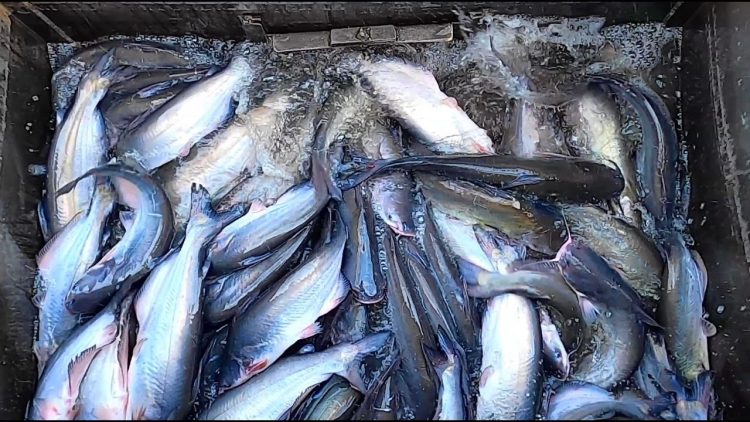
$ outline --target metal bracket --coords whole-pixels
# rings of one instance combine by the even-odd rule
[[[245,38],[249,41],[254,42],[263,42],[267,41],[266,33],[260,16],[255,14],[243,14],[238,16],[245,34]]]

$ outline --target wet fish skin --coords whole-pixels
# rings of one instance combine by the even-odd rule
[[[378,351],[392,335],[388,332],[381,332],[366,337],[354,343],[343,343],[320,352],[292,356],[281,360],[262,373],[238,387],[221,395],[208,409],[197,416],[199,420],[277,419],[289,412],[294,404],[306,391],[327,380],[334,374],[342,376],[360,390],[365,389],[357,371],[358,364],[361,358],[368,354]]]
[[[239,217],[244,210],[240,207],[220,214],[213,210],[209,193],[199,185],[193,184],[191,212],[184,240],[181,245],[171,251],[167,256],[149,275],[139,292],[134,305],[139,328],[136,343],[128,374],[128,397],[126,413],[128,419],[178,419],[186,416],[192,402],[193,383],[199,352],[199,337],[201,332],[202,282],[208,269],[205,263],[205,246],[224,226]]]
[[[220,389],[225,391],[233,388],[267,368],[298,340],[311,337],[319,333],[321,326],[315,321],[321,316],[336,308],[349,292],[349,288],[341,273],[341,264],[347,233],[340,216],[336,213],[334,231],[328,242],[322,245],[303,263],[294,272],[290,273],[256,301],[236,315],[231,325],[227,348],[227,358],[220,377]]]
[[[542,381],[542,371],[541,365],[542,355],[541,332],[537,311],[530,300],[514,294],[503,294],[488,301],[482,325],[482,373],[480,381],[477,414],[477,419],[533,419],[538,407]]]
[[[573,103],[570,115],[574,129],[573,143],[580,157],[597,161],[616,168],[621,172],[624,180],[624,187],[619,200],[621,210],[623,215],[639,227],[641,223],[635,207],[639,202],[637,190],[636,174],[632,148],[622,134],[619,112],[616,105],[610,96],[597,84],[590,84],[579,99]]]
[[[245,301],[253,301],[263,290],[277,281],[294,265],[296,255],[308,238],[312,227],[308,225],[277,249],[266,259],[256,264],[213,279],[206,281],[204,304],[204,320],[210,324],[217,325],[232,318],[240,309]]]
[[[119,289],[128,290],[132,284],[148,273],[156,260],[160,258],[170,245],[173,233],[172,212],[169,202],[161,187],[148,176],[118,164],[108,164],[88,171],[81,178],[89,177],[93,175],[109,176],[115,186],[118,196],[118,201],[135,210],[135,215],[131,227],[119,242],[108,251],[74,283],[66,297],[66,306],[72,313],[92,313],[101,307],[112,294]],[[77,182],[73,181],[68,185],[61,188],[61,192]]]
[[[661,255],[651,241],[643,235],[641,231],[595,207],[561,203],[560,207],[573,235],[580,239],[613,267],[622,272],[624,280],[635,290],[639,293],[649,307],[659,298],[662,282],[662,275],[664,264]]]
[[[378,269],[377,242],[374,238],[375,223],[370,201],[365,200],[360,189],[354,189],[343,194],[343,200],[340,204],[342,218],[348,229],[349,235],[343,257],[342,272],[350,284],[354,296],[362,303],[377,303],[385,297],[385,287],[382,282],[382,277],[375,277],[374,271]]]
[[[320,389],[294,419],[297,420],[344,420],[349,419],[353,413],[356,405],[362,397],[362,394],[350,386],[346,380],[335,375],[322,385]]]
[[[543,353],[545,362],[557,371],[563,380],[567,378],[570,372],[570,364],[567,351],[565,347],[558,331],[548,312],[543,307],[539,307],[539,314],[541,326]]]
[[[33,300],[39,309],[38,339],[34,342],[34,352],[38,362],[38,367],[40,374],[48,360],[79,323],[78,317],[70,312],[65,305],[65,298],[71,286],[97,259],[103,244],[103,236],[106,223],[114,205],[114,191],[108,183],[99,181],[88,209],[80,212],[54,237],[42,248],[37,257],[38,276],[37,274],[38,290]]]
[[[602,304],[594,301],[594,305],[598,307],[600,312],[592,331],[592,340],[590,344],[593,348],[590,353],[579,358],[571,374],[571,379],[588,382],[605,389],[609,389],[631,376],[640,363],[644,349],[644,326],[628,308],[606,307]]]
[[[147,69],[136,72],[130,77],[112,84],[108,92],[107,97],[112,97],[108,102],[115,102],[121,97],[126,97],[134,94],[146,88],[158,85],[166,88],[178,84],[195,82],[213,73],[216,68],[212,66],[196,66],[198,67],[182,69],[181,68],[173,69]]]
[[[618,396],[598,386],[586,382],[567,381],[557,388],[551,398],[547,415],[548,420],[573,420],[596,419],[607,419],[617,414],[623,415],[630,418],[639,419],[655,420],[657,415],[664,409],[669,408],[671,404],[668,399],[653,401],[641,398],[632,392],[626,391]]]
[[[79,212],[85,210],[89,204],[95,188],[95,181],[91,179],[83,181],[70,192],[63,194],[58,194],[59,189],[92,169],[106,163],[108,143],[106,137],[104,120],[97,106],[106,93],[114,75],[112,66],[113,56],[111,51],[102,56],[96,64],[82,79],[78,87],[74,102],[62,123],[58,127],[53,138],[47,164],[47,173],[45,210],[49,233],[56,233]]]
[[[181,156],[186,156],[193,145],[218,127],[230,117],[232,112],[232,97],[254,73],[252,66],[247,58],[236,55],[222,71],[193,84],[166,103],[148,117],[132,131],[124,134],[117,144],[117,154],[122,160],[135,163],[147,171],[151,171]]]
[[[204,410],[215,400],[218,395],[218,377],[221,368],[224,362],[224,353],[226,349],[226,342],[229,332],[229,325],[225,324],[221,328],[209,333],[210,337],[208,344],[204,347],[204,351],[198,365],[198,372],[196,377],[197,391],[196,405],[198,411]]]
[[[409,63],[389,59],[375,62],[361,59],[356,71],[359,78],[359,85],[398,120],[402,125],[413,133],[434,151],[444,153],[494,153],[491,139],[487,135],[486,131],[477,126],[458,105],[455,99],[447,96],[441,91],[435,78],[429,71]]]
[[[155,92],[146,94],[139,91],[127,97],[119,98],[115,102],[107,103],[103,100],[101,106],[102,113],[106,126],[107,134],[110,139],[110,145],[114,145],[119,138],[121,133],[138,124],[149,115],[186,88],[186,84],[177,84],[169,88]]]
[[[109,305],[84,325],[78,327],[50,358],[38,381],[35,394],[28,407],[27,419],[38,420],[71,420],[78,414],[78,400],[81,382],[92,361],[100,350],[114,341],[118,332],[118,316],[122,308],[127,306],[127,302],[123,299],[123,295],[118,295],[111,301]]]
[[[498,192],[485,193],[475,185],[466,182],[452,181],[429,175],[423,174],[418,178],[422,185],[422,193],[433,207],[453,216],[472,219],[480,223],[496,228],[512,239],[519,241],[542,253],[553,255],[563,242],[562,234],[563,230],[562,219],[557,210],[545,204]]]
[[[426,349],[426,353],[432,364],[440,381],[437,410],[432,420],[465,420],[468,413],[464,397],[467,395],[465,366],[461,363],[462,359],[457,349],[458,345],[452,342],[444,330],[437,330],[439,350]]]
[[[185,158],[165,164],[156,171],[156,177],[162,181],[162,185],[171,202],[175,217],[176,231],[182,231],[189,215],[190,195],[189,187],[193,183],[202,184],[209,192],[215,202],[231,190],[245,175],[254,175],[257,171],[256,144],[250,115],[236,115],[229,125],[197,144]]]
[[[663,325],[666,345],[675,360],[675,364],[680,374],[689,381],[695,380],[701,372],[710,370],[707,337],[716,334],[716,327],[703,318],[703,302],[708,282],[706,269],[701,257],[697,252],[689,250],[681,236],[675,235],[667,241],[668,253],[666,276],[658,311],[659,321]]]
[[[675,216],[675,202],[677,194],[677,177],[678,141],[676,131],[669,110],[656,93],[644,86],[634,84],[616,75],[599,75],[588,77],[591,81],[612,90],[630,104],[636,111],[643,133],[643,144],[636,153],[636,169],[640,177],[639,183],[641,190],[642,201],[649,213],[654,219],[658,230],[668,234],[673,230],[672,224]]]
[[[79,399],[80,407],[76,420],[124,419],[127,401],[127,379],[129,363],[131,328],[132,303],[135,293],[130,293],[121,307],[118,322],[118,332],[114,341],[101,349],[92,361],[80,387]]]
[[[549,108],[536,105],[529,101],[520,98],[515,100],[512,113],[510,117],[510,124],[504,136],[499,153],[508,153],[515,156],[525,158],[532,158],[538,153],[548,153],[570,155],[560,135],[561,129],[553,111]]]
[[[538,153],[534,158],[524,158],[507,155],[471,154],[432,155],[412,156],[394,159],[370,161],[353,170],[354,174],[340,181],[339,185],[342,190],[350,189],[375,176],[394,170],[408,170],[471,181],[479,181],[505,189],[511,189],[536,195],[546,199],[563,200],[588,203],[616,197],[623,190],[623,180],[620,171],[590,160],[545,153]]]

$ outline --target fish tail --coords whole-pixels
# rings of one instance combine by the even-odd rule
[[[224,227],[241,216],[246,212],[246,206],[242,204],[237,204],[222,212],[218,212],[213,208],[211,196],[204,186],[194,183],[191,186],[191,200],[190,219],[188,223],[188,230],[193,225],[204,225],[209,222],[213,232],[217,233]]]
[[[713,389],[712,388],[714,375],[709,371],[703,371],[698,376],[691,387],[691,398],[700,402],[708,409],[712,404]]]
[[[359,372],[360,363],[362,358],[369,354],[383,349],[392,337],[391,331],[383,331],[365,337],[351,344],[354,349],[354,358],[346,365],[346,369],[339,375],[345,378],[351,383],[354,388],[363,393],[367,392],[367,387]]]
[[[480,279],[487,271],[480,267],[460,257],[456,257],[456,264],[462,279],[463,279],[467,294],[473,297],[489,297],[488,293],[482,284]]]
[[[54,194],[56,197],[68,193],[82,180],[93,175],[112,176],[119,176],[127,178],[127,175],[134,175],[136,174],[141,177],[146,176],[135,169],[123,164],[113,163],[108,163],[89,170],[82,175],[74,179],[65,185],[59,188]]]

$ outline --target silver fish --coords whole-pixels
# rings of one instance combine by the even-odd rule
[[[381,332],[366,337],[354,343],[343,343],[320,352],[293,356],[281,360],[262,373],[238,387],[222,395],[206,410],[197,416],[199,420],[279,419],[289,412],[297,400],[312,388],[330,378],[333,374],[337,374],[349,380],[352,385],[360,391],[364,391],[365,387],[358,372],[360,361],[365,355],[378,351],[384,346],[390,337],[389,332]]]
[[[103,419],[114,420],[124,420],[127,400],[127,380],[130,352],[130,343],[131,327],[132,303],[134,294],[130,294],[126,303],[127,307],[122,307],[118,321],[118,334],[114,341],[100,350],[94,358],[81,384],[79,396],[80,408],[76,419],[83,420],[99,420]]]
[[[239,313],[232,323],[227,346],[227,358],[220,377],[220,387],[225,390],[235,387],[268,367],[298,340],[311,337],[319,333],[322,327],[315,321],[321,316],[336,308],[349,292],[349,287],[341,272],[342,257],[347,234],[340,217],[337,217],[333,236],[301,265],[255,302]]]
[[[162,189],[148,176],[116,164],[109,164],[88,171],[81,178],[97,175],[109,176],[115,186],[119,202],[133,209],[135,214],[130,227],[120,241],[116,244],[75,282],[68,293],[66,300],[66,307],[73,313],[91,313],[99,309],[114,292],[122,288],[128,290],[130,285],[148,272],[154,263],[168,248],[172,240],[173,228],[171,207],[167,198]],[[73,181],[60,190],[68,188],[78,181]]]
[[[433,207],[430,209],[434,222],[443,238],[446,242],[448,247],[454,254],[479,267],[487,271],[496,271],[496,266],[492,259],[485,253],[477,239],[474,229],[475,222],[468,220],[455,218]]]
[[[42,248],[37,257],[39,289],[33,300],[39,309],[39,337],[34,344],[34,352],[37,358],[40,374],[47,361],[78,324],[78,316],[71,313],[65,306],[66,295],[73,284],[98,258],[103,242],[103,234],[108,217],[114,207],[114,192],[108,183],[100,183],[97,187],[88,210],[82,211],[76,216]]]
[[[440,382],[440,389],[438,395],[438,404],[433,420],[465,420],[467,415],[466,403],[464,397],[469,393],[464,388],[463,378],[467,376],[461,363],[461,359],[454,345],[443,330],[438,330],[438,343],[440,351],[433,350],[426,348],[425,353],[432,363]]]
[[[589,383],[571,381],[563,384],[555,390],[550,401],[547,416],[547,420],[585,420],[608,419],[617,414],[636,419],[659,419],[654,416],[670,406],[669,399],[654,401],[642,398],[632,391],[624,391],[619,396],[600,387]]]
[[[193,184],[191,213],[184,240],[179,247],[171,251],[163,261],[151,272],[138,293],[134,306],[139,329],[128,374],[128,397],[126,415],[127,419],[178,419],[186,416],[191,406],[194,375],[199,354],[199,337],[201,330],[202,281],[207,271],[204,249],[209,241],[222,227],[240,216],[243,210],[239,207],[218,215],[212,208],[210,196],[206,190],[198,185]]]
[[[699,254],[688,249],[680,235],[675,235],[669,240],[668,247],[667,275],[663,288],[663,297],[659,305],[659,322],[664,326],[667,349],[674,357],[676,366],[680,374],[689,381],[695,380],[700,373],[710,369],[707,337],[716,335],[716,327],[704,319],[703,302],[708,281],[705,266]]]
[[[294,257],[308,238],[311,229],[309,225],[275,251],[266,259],[250,267],[241,269],[206,282],[206,295],[204,301],[204,319],[211,324],[218,324],[233,317],[241,308],[244,302],[254,300],[264,289],[284,276],[296,260]]]
[[[58,194],[59,189],[92,169],[106,163],[108,143],[106,136],[104,120],[98,109],[98,104],[105,95],[110,84],[113,72],[110,68],[113,59],[112,52],[103,55],[91,71],[82,79],[77,91],[75,100],[63,123],[58,127],[53,138],[47,164],[46,209],[41,216],[50,233],[57,233],[78,213],[85,210],[89,204],[95,188],[94,178],[80,182],[70,193]]]
[[[633,157],[633,148],[621,133],[621,127],[620,116],[614,101],[601,87],[595,84],[590,84],[587,89],[577,101],[573,102],[568,114],[573,131],[571,142],[578,155],[583,158],[594,160],[618,169],[622,174],[624,181],[624,188],[619,198],[620,207],[622,214],[637,227],[641,225],[640,218],[635,208],[639,201],[636,178],[635,165]]]
[[[360,85],[397,119],[406,128],[412,132],[433,151],[444,153],[494,153],[492,141],[487,135],[486,131],[476,125],[457,104],[456,100],[442,92],[434,76],[427,70],[418,66],[394,60],[383,60],[375,62],[363,59],[358,66]]]
[[[479,387],[477,419],[533,419],[536,413],[541,389],[541,369],[542,351],[540,325],[537,312],[530,300],[513,294],[505,294],[493,298],[488,301],[482,324],[482,371]]]
[[[124,134],[117,144],[117,155],[128,162],[134,162],[149,172],[180,156],[186,156],[193,145],[218,127],[230,117],[232,112],[232,98],[253,76],[253,69],[248,59],[241,56],[235,56],[224,70],[193,84],[162,106],[131,132]]]
[[[123,301],[120,296],[116,296],[107,307],[84,325],[77,328],[50,359],[40,377],[35,394],[29,406],[27,419],[38,420],[72,420],[78,413],[78,400],[81,383],[92,361],[100,350],[114,341],[118,333],[118,317],[123,309],[127,309],[130,305],[127,296]]]
[[[500,152],[506,152],[522,158],[531,158],[541,153],[566,154],[568,150],[561,141],[564,137],[559,135],[561,130],[552,110],[534,104],[524,99],[516,99],[515,104],[508,131],[503,139]]]
[[[558,372],[563,379],[568,377],[570,370],[570,364],[568,354],[558,331],[548,312],[543,307],[539,307],[539,313],[541,328],[543,351],[544,360],[553,368]]]
[[[238,115],[227,127],[196,145],[184,159],[171,162],[161,167],[156,173],[156,177],[162,181],[162,187],[169,198],[173,208],[176,230],[182,231],[189,215],[190,207],[190,187],[192,183],[200,184],[208,191],[213,200],[218,200],[231,190],[246,175],[253,175],[256,171],[256,153],[252,127],[249,117]]]

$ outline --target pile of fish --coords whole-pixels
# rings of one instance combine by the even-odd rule
[[[703,318],[702,304],[707,282],[705,267],[676,227],[678,141],[672,118],[662,100],[645,85],[618,75],[588,75],[578,94],[556,108],[517,98],[506,128],[480,128],[426,68],[406,60],[357,54],[339,56],[342,71],[321,92],[298,81],[278,79],[278,86],[243,110],[236,106],[240,94],[265,78],[262,61],[237,52],[222,66],[192,67],[176,48],[151,42],[110,41],[79,51],[68,64],[86,70],[72,102],[59,112],[47,166],[45,197],[39,212],[46,243],[39,253],[34,305],[40,310],[35,349],[40,377],[26,416],[31,419],[468,419],[600,419],[618,416],[643,419],[706,419],[715,414],[706,339],[717,330]],[[622,134],[619,101],[635,111],[643,135],[639,145],[631,145]],[[553,123],[561,114],[574,130],[571,137],[558,136]],[[488,136],[488,129],[505,133],[501,142]]]

